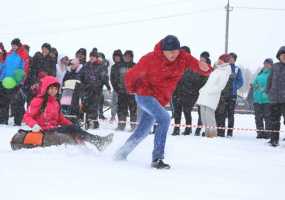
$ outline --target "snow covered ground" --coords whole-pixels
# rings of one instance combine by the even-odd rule
[[[11,151],[9,143],[11,138],[18,128],[11,126],[0,126],[0,156],[1,160],[0,171],[0,177],[1,199],[20,200],[89,200],[102,199],[131,200],[162,199],[180,200],[185,199],[204,200],[208,199],[215,200],[254,200],[283,199],[285,174],[285,142],[276,148],[269,147],[264,140],[255,140],[256,133],[235,133],[234,138],[218,138],[212,139],[190,136],[168,137],[166,153],[166,161],[172,165],[172,170],[159,171],[149,168],[153,143],[153,136],[149,136],[129,157],[127,162],[116,162],[111,159],[114,153],[124,142],[131,132],[115,132],[114,142],[104,153],[98,153],[94,147],[90,146],[86,148],[70,146],[65,146],[16,151]],[[236,126],[254,128],[254,118],[250,115],[237,115]],[[104,122],[99,130],[91,132],[102,135],[114,132],[115,125]]]

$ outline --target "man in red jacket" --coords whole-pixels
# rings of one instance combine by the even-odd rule
[[[139,62],[125,74],[125,83],[128,93],[135,94],[136,101],[141,110],[139,123],[134,132],[126,142],[115,155],[115,160],[125,160],[130,152],[147,136],[154,122],[158,123],[158,127],[155,133],[154,148],[152,155],[152,160],[151,167],[159,169],[169,169],[171,166],[163,162],[166,137],[170,122],[170,117],[164,106],[169,102],[177,83],[181,78],[187,68],[190,67],[192,71],[196,72],[204,76],[208,76],[211,71],[211,67],[207,64],[199,61],[184,50],[180,50],[180,43],[176,36],[168,35],[156,45],[154,51],[149,53],[141,58]]]

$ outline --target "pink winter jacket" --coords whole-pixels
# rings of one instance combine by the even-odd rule
[[[65,118],[60,110],[60,106],[58,102],[55,97],[49,96],[45,110],[43,112],[39,112],[44,99],[43,98],[46,93],[49,86],[56,83],[59,84],[59,83],[55,77],[51,76],[46,76],[41,80],[40,91],[37,97],[36,97],[32,100],[30,105],[24,116],[23,120],[28,126],[32,128],[35,124],[37,124],[44,130],[55,128],[61,125],[68,125],[72,124],[69,120]]]

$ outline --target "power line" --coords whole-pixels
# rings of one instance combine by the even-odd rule
[[[108,27],[113,27],[123,25],[140,23],[153,21],[162,20],[173,18],[186,16],[189,15],[212,12],[223,11],[219,8],[213,8],[209,9],[206,9],[189,12],[175,14],[163,16],[154,17],[141,19],[132,20],[119,22],[109,23],[96,25],[88,26],[84,26],[72,28],[68,28],[64,30],[58,31],[59,30],[47,32],[45,31],[44,33],[53,34],[57,33],[70,32],[86,30],[94,29],[98,29]],[[26,33],[20,32],[23,34],[43,34],[43,32],[43,31],[39,32],[32,32]],[[9,35],[8,33],[4,35]]]
[[[250,7],[240,6],[236,6],[233,8],[241,9],[256,10],[260,10],[275,11],[285,11],[285,8],[272,8],[258,7]]]
[[[50,18],[45,20],[48,22],[58,22],[62,23],[62,21],[69,21],[73,19],[80,19],[98,16],[99,15],[117,15],[122,13],[131,12],[138,10],[139,11],[153,8],[170,6],[174,4],[179,5],[180,5],[183,3],[189,3],[189,0],[179,0],[179,3],[177,0],[173,0],[171,1],[156,3],[154,3],[143,6],[139,6],[139,5],[129,8],[119,9],[110,10],[100,11],[98,12],[96,11],[92,13],[87,14],[83,14],[76,16],[68,16],[57,18]],[[42,19],[41,21],[39,21],[32,19],[32,21],[19,21],[15,23],[18,24],[29,24],[42,23]],[[10,24],[3,24],[0,26],[10,26]]]

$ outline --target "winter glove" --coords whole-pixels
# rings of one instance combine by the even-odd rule
[[[32,132],[40,132],[41,131],[41,127],[37,124],[35,124],[32,128]]]

